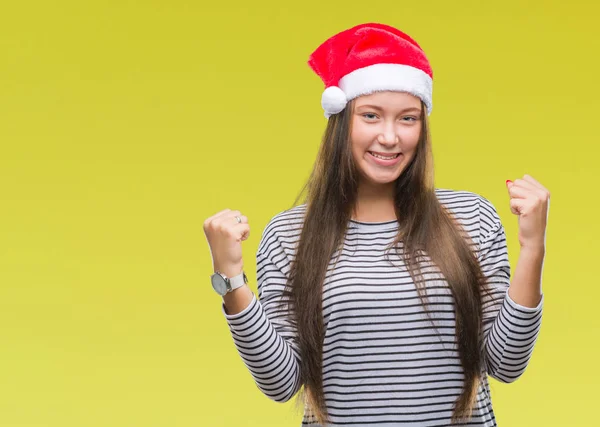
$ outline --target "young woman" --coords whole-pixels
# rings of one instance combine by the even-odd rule
[[[396,426],[496,425],[487,376],[511,383],[526,370],[540,327],[543,301],[541,283],[549,192],[530,175],[507,183],[512,213],[519,216],[520,255],[515,273],[511,278],[504,229],[493,203],[473,192],[434,188],[432,156],[427,118],[432,108],[432,72],[425,54],[412,38],[391,26],[365,23],[337,34],[318,46],[308,63],[326,85],[321,102],[328,122],[308,187],[306,202],[274,215],[264,231],[257,252],[258,299],[248,288],[241,255],[241,242],[249,236],[248,218],[239,211],[226,209],[205,220],[204,228],[213,258],[213,286],[223,297],[222,310],[240,355],[262,393],[275,401],[286,402],[297,394],[304,407],[303,425],[322,426],[361,425]]]

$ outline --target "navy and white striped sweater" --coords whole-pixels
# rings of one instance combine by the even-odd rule
[[[464,379],[456,344],[454,306],[448,283],[434,273],[440,271],[427,262],[423,268],[434,327],[425,312],[404,262],[393,251],[389,253],[394,266],[385,259],[384,250],[394,237],[398,227],[397,221],[370,223],[351,220],[339,262],[333,270],[334,256],[324,284],[323,303],[325,326],[323,381],[326,401],[333,426],[349,425],[406,426],[449,426],[454,402],[461,392]],[[221,307],[239,353],[261,391],[274,401],[285,402],[292,398],[300,388],[299,355],[294,329],[277,304],[288,275],[306,208],[305,203],[276,214],[264,229],[257,253],[258,300],[255,295],[248,307],[240,313],[230,315]],[[510,273],[505,232],[495,208],[489,201],[476,193],[436,188],[437,199],[450,210],[465,228],[475,245],[480,264],[493,289],[491,294],[483,297],[484,358],[486,374],[503,382],[512,382],[523,373],[530,359],[541,324],[543,300],[534,309],[518,305],[507,295]],[[479,389],[476,407],[470,422],[461,425],[496,426],[487,375]],[[320,426],[306,406],[302,425]]]

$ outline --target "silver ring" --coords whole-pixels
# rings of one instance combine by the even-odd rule
[[[240,217],[238,216],[236,216],[235,218],[239,224],[240,223],[242,222],[242,221]]]

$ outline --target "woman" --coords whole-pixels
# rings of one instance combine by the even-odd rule
[[[297,394],[305,406],[303,425],[382,425],[443,426],[460,423],[479,426],[496,426],[487,375],[507,383],[516,380],[526,368],[540,328],[543,299],[541,281],[549,192],[530,175],[507,183],[512,213],[519,215],[520,258],[512,280],[503,225],[493,204],[473,192],[434,188],[432,157],[427,117],[432,111],[432,72],[425,54],[413,39],[391,26],[365,23],[332,36],[314,51],[308,63],[326,85],[321,102],[328,122],[315,166],[308,183],[307,201],[275,215],[264,230],[257,253],[258,300],[246,285],[240,246],[250,233],[247,218],[238,211],[226,209],[205,220],[204,227],[214,262],[213,286],[223,295],[223,311],[238,350],[260,390],[271,399],[284,403]]]

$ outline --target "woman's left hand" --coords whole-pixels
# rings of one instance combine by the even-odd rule
[[[519,242],[522,248],[541,250],[545,250],[545,236],[549,206],[550,196],[550,192],[530,175],[525,174],[522,179],[517,179],[513,182],[507,180],[507,186],[510,198],[510,209],[513,214],[518,215],[519,229]]]

